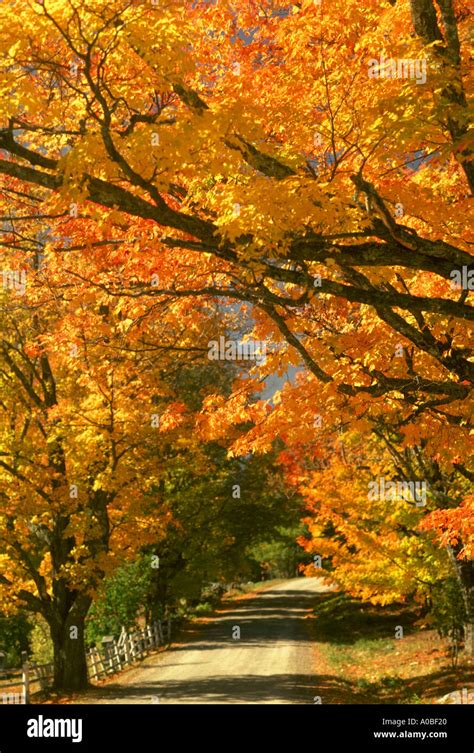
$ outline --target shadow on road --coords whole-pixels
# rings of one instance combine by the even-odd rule
[[[143,682],[125,687],[111,685],[91,692],[91,702],[98,701],[114,703],[125,701],[134,703],[136,699],[146,703],[182,703],[184,698],[186,703],[202,703],[203,698],[208,703],[220,704],[250,703],[269,703],[314,704],[318,695],[323,703],[330,702],[364,703],[364,696],[359,689],[352,687],[329,675],[310,676],[294,674],[278,674],[266,676],[248,674],[241,676],[217,676],[210,678],[188,679],[181,681],[166,680],[162,685],[158,682]],[[346,697],[344,701],[334,700],[342,694]]]
[[[228,606],[224,605],[211,620],[206,620],[204,631],[200,624],[193,624],[183,631],[184,644],[170,647],[170,652],[188,651],[189,649],[202,650],[214,650],[247,644],[268,647],[269,643],[275,640],[294,639],[294,635],[298,632],[298,642],[313,642],[309,632],[299,629],[302,621],[311,611],[317,601],[323,594],[301,592],[288,590],[274,593],[266,593],[260,596],[239,600]],[[235,626],[241,627],[241,640],[237,643],[232,640],[232,631]]]

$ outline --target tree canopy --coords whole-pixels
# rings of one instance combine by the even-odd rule
[[[151,517],[153,490],[162,483],[168,443],[188,449],[197,467],[208,462],[200,444],[218,441],[234,457],[283,449],[279,459],[289,485],[308,499],[314,539],[304,546],[316,552],[321,534],[341,582],[365,595],[407,592],[396,577],[378,586],[369,552],[382,541],[386,558],[402,559],[409,582],[430,579],[428,559],[454,567],[462,589],[466,613],[466,647],[474,650],[474,592],[472,486],[472,289],[472,190],[474,185],[469,28],[471,13],[464,0],[303,0],[290,5],[267,0],[200,2],[128,0],[14,0],[0,5],[0,157],[3,269],[1,379],[6,392],[2,402],[2,585],[32,606],[47,611],[53,591],[61,602],[60,638],[76,618],[72,603],[86,614],[96,583],[115,561],[162,537],[174,513],[165,504]],[[208,373],[211,344],[229,336],[260,344],[265,356],[236,371],[230,387],[219,366],[205,381],[195,406],[178,391],[176,378],[191,363]],[[371,499],[366,489],[383,476],[385,483],[425,484],[423,501],[403,498]],[[358,556],[360,567],[347,576],[345,555]],[[265,392],[276,374],[279,388]]]

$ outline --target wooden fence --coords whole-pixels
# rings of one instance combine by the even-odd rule
[[[171,637],[171,621],[167,620],[166,635],[162,624],[159,620],[151,624],[147,625],[141,630],[137,630],[129,634],[123,628],[118,640],[103,641],[103,649],[94,648],[88,652],[87,657],[90,679],[100,679],[106,676],[120,671],[126,666],[144,658],[152,650],[170,641]]]
[[[103,639],[101,648],[90,649],[86,654],[89,680],[99,680],[120,671],[129,665],[144,658],[147,654],[160,646],[170,642],[171,636],[171,620],[168,619],[165,630],[160,620],[128,634],[123,627],[118,641],[112,637]],[[22,668],[0,671],[0,703],[7,704],[29,704],[30,696],[46,690],[52,686],[53,674],[53,663],[39,664],[28,661],[27,655],[22,653]]]

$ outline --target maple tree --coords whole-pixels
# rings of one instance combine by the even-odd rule
[[[172,513],[155,492],[165,459],[162,453],[170,438],[184,446],[194,446],[189,412],[160,374],[162,370],[172,372],[177,359],[145,349],[139,337],[132,343],[126,333],[127,321],[122,312],[104,303],[104,297],[86,290],[52,268],[31,274],[25,299],[8,290],[2,293],[2,336],[0,358],[0,378],[2,391],[0,469],[2,507],[0,515],[2,604],[10,611],[22,606],[43,615],[49,626],[54,647],[54,679],[57,687],[78,688],[87,682],[84,648],[84,620],[103,576],[134,556],[145,544],[163,538]],[[147,328],[163,343],[159,324]]]
[[[231,304],[249,308],[252,319],[251,337],[268,345],[267,359],[236,381],[233,395],[207,396],[200,421],[203,438],[224,436],[236,423],[254,423],[245,436],[236,436],[233,453],[268,451],[278,436],[291,446],[314,441],[321,421],[328,432],[345,432],[348,425],[368,438],[374,432],[395,458],[412,453],[412,463],[395,469],[402,477],[431,480],[427,524],[453,552],[467,607],[466,648],[474,651],[474,573],[469,524],[472,508],[465,487],[474,477],[469,463],[472,402],[472,267],[470,219],[474,174],[469,102],[469,7],[460,0],[339,0],[285,4],[270,1],[191,3],[162,0],[158,6],[130,1],[13,0],[0,8],[1,85],[1,203],[5,221],[3,246],[22,264],[40,251],[54,268],[81,282],[84,297],[100,295],[128,308],[153,330],[157,311],[169,319],[170,332],[158,332],[165,345],[205,358],[210,337],[216,338],[236,313]],[[299,371],[271,401],[256,395],[268,375],[284,376],[290,365]],[[404,62],[401,75],[384,75],[382,57]],[[368,502],[360,497],[352,515],[363,518]]]
[[[358,432],[349,430],[342,435],[326,433],[323,443],[333,445],[332,452],[321,451],[321,444],[282,453],[281,459],[291,483],[305,496],[310,517],[306,519],[311,536],[301,537],[300,542],[314,559],[306,568],[308,574],[328,575],[346,591],[356,597],[382,604],[414,598],[423,604],[431,599],[436,588],[449,578],[450,568],[449,552],[425,531],[434,527],[434,521],[443,515],[466,514],[465,489],[449,487],[449,496],[457,501],[459,506],[449,511],[430,510],[433,502],[409,487],[399,489],[390,487],[390,478],[414,478],[413,471],[401,474],[401,466],[413,464],[420,460],[420,449],[410,447],[401,449],[397,461],[373,438],[369,441]],[[472,519],[464,518],[464,528],[457,527],[457,535],[444,542],[461,554],[471,557],[473,552],[459,552],[459,539],[472,542]],[[446,477],[441,484],[433,479],[426,497],[441,495],[447,484]],[[446,538],[445,525],[439,526]]]

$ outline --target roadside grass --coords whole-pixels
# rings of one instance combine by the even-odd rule
[[[338,593],[321,595],[314,610],[313,629],[317,662],[316,672],[332,679],[330,685],[326,690],[324,703],[436,703],[445,695],[466,689],[464,694],[474,692],[474,669],[472,660],[461,658],[455,668],[450,661],[449,643],[433,630],[423,629],[419,612],[406,605],[375,606]],[[396,639],[396,627],[403,627],[403,637]]]

